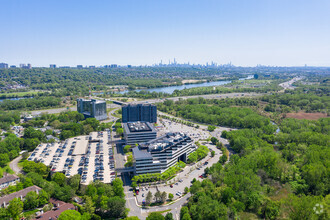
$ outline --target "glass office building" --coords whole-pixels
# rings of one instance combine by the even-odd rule
[[[126,123],[127,122],[133,122],[142,121],[146,122],[155,123],[157,122],[157,108],[155,105],[149,104],[130,104],[122,107],[122,122]]]
[[[92,99],[91,100],[77,99],[77,111],[85,116],[85,118],[95,118],[98,120],[103,120],[107,119],[106,103],[107,102],[103,101]]]

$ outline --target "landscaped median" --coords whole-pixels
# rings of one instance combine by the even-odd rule
[[[139,175],[132,178],[132,185],[130,185],[134,188],[136,188],[138,183],[142,183],[159,182],[159,181],[163,182],[167,181],[175,176],[178,172],[182,170],[186,165],[184,162],[180,161],[177,164],[171,167],[163,173],[151,173]]]

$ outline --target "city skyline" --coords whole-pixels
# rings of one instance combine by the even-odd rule
[[[96,2],[84,1],[64,1],[48,2],[35,0],[30,2],[18,1],[2,1],[3,11],[0,15],[3,33],[0,37],[0,62],[18,66],[21,63],[30,63],[34,66],[49,67],[50,63],[58,66],[100,66],[113,64],[139,66],[159,64],[161,60],[166,64],[175,57],[178,63],[205,64],[212,61],[220,65],[231,63],[237,66],[255,66],[259,65],[272,66],[330,66],[330,40],[330,16],[328,12],[330,8],[330,2],[325,0],[315,2],[309,1],[283,1],[237,1],[233,2],[223,1],[163,1],[159,2],[147,1],[140,2],[132,1],[115,2],[111,1],[100,1]]]

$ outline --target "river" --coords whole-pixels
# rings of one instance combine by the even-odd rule
[[[9,98],[0,98],[0,103],[4,101],[5,100],[18,100],[30,98],[34,98],[32,97],[14,97],[16,98],[11,97]]]
[[[193,84],[188,84],[176,86],[161,87],[148,89],[141,89],[133,90],[137,92],[142,91],[155,92],[159,93],[159,92],[171,94],[176,90],[190,89],[191,88],[203,87],[218,86],[228,84],[232,82],[231,80],[226,80],[228,81],[216,81],[208,82]],[[245,78],[241,78],[238,80],[244,80],[251,79],[255,76],[251,75],[249,75]],[[118,92],[121,94],[124,94],[128,92],[127,90],[125,91]]]

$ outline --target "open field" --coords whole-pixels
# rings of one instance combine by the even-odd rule
[[[22,97],[29,96],[33,95],[32,96],[39,93],[40,92],[48,92],[46,91],[40,91],[32,90],[30,91],[25,92],[21,92],[5,93],[1,93],[0,96],[5,95],[7,97]]]
[[[288,113],[286,114],[286,118],[292,118],[301,119],[316,120],[320,118],[323,118],[328,117],[326,113],[309,113],[300,112],[296,113]]]

